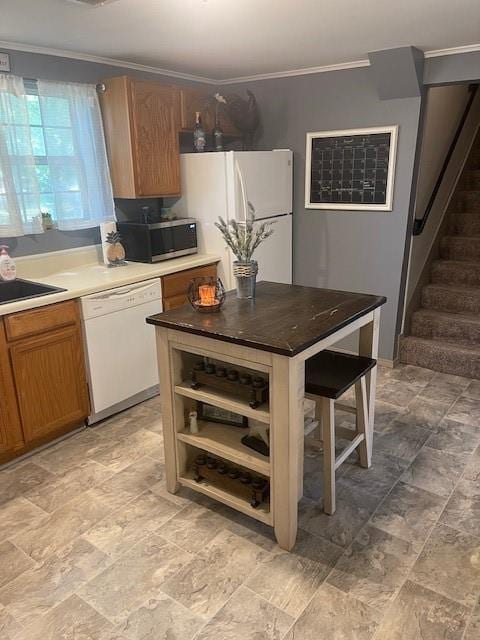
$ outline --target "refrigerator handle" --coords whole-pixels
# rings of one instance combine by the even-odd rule
[[[235,161],[235,169],[237,176],[239,180],[242,197],[243,204],[244,218],[243,222],[246,222],[248,213],[248,203],[246,190],[244,178],[238,161]]]

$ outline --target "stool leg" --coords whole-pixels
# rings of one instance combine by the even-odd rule
[[[358,447],[360,462],[361,466],[367,468],[371,467],[372,449],[372,439],[369,434],[370,426],[368,411],[366,384],[365,375],[355,384],[356,406],[356,413],[357,433],[364,434],[364,440],[360,443]]]
[[[321,402],[322,412],[322,425],[324,453],[324,511],[328,514],[333,515],[336,509],[335,488],[335,432],[334,409],[334,401],[328,398],[322,398]]]
[[[319,426],[314,430],[313,435],[314,439],[319,441],[323,441],[323,436],[322,413],[322,404],[319,400],[315,402],[315,419],[318,420]]]

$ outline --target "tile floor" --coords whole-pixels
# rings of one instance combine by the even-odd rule
[[[338,510],[334,517],[324,515],[321,505],[322,483],[319,457],[307,449],[305,463],[305,496],[300,504],[300,528],[296,547],[290,555],[276,546],[271,529],[188,490],[173,496],[165,492],[161,425],[157,398],[147,402],[0,472],[0,639],[5,640],[267,640],[480,640],[480,383],[409,366],[379,372],[374,465],[368,472],[349,461],[338,471]],[[339,414],[339,422],[351,420],[350,414]]]

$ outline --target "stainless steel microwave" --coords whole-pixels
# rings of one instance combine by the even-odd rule
[[[126,259],[131,261],[152,263],[176,257],[197,253],[197,222],[193,217],[152,223],[134,222],[118,222],[117,226],[126,254]]]

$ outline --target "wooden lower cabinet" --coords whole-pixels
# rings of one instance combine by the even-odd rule
[[[24,441],[17,401],[14,381],[9,359],[9,353],[3,323],[0,321],[0,464],[15,456],[15,452],[22,449],[24,445]]]
[[[84,423],[89,413],[89,401],[82,342],[79,309],[75,300],[7,316],[1,324],[0,339],[1,362],[0,367],[0,390],[2,397],[0,412],[0,463],[62,435]],[[28,336],[8,341],[5,326],[28,327]],[[58,327],[59,318],[63,318],[66,326]]]
[[[80,336],[76,326],[72,326],[49,333],[24,340],[11,347],[10,351],[24,436],[27,443],[41,439],[51,434],[59,433],[64,429],[81,424],[88,414],[88,398]]]
[[[164,312],[181,306],[188,302],[188,288],[190,283],[194,278],[203,277],[216,277],[217,273],[217,268],[216,263],[204,266],[178,272],[162,277],[162,300]]]

